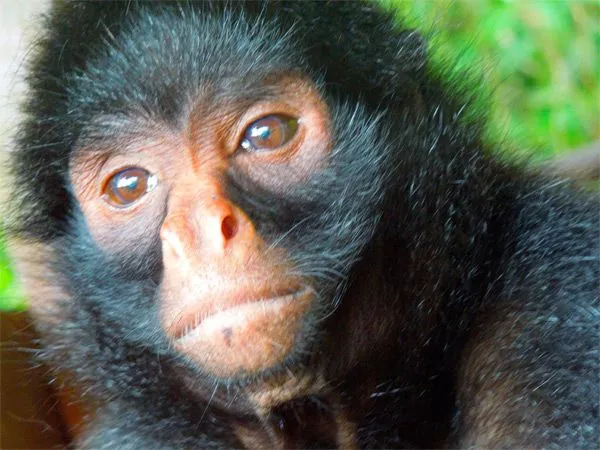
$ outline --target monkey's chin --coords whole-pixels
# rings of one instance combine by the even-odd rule
[[[245,303],[216,312],[202,320],[197,326],[175,341],[175,348],[199,365],[204,371],[220,378],[234,378],[253,375],[281,364],[294,348],[305,316],[314,296],[308,289],[288,295]]]

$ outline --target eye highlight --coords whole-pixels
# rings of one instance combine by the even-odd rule
[[[106,201],[113,206],[120,207],[126,207],[131,205],[156,187],[158,181],[157,177],[144,169],[139,167],[129,167],[118,172],[110,177],[105,186],[103,194]]]
[[[294,136],[298,127],[298,119],[287,116],[274,114],[266,116],[252,123],[245,131],[244,136],[240,144],[241,148],[246,151],[265,151],[276,150],[291,140]]]

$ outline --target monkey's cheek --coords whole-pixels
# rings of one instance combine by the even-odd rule
[[[221,378],[228,378],[253,374],[280,364],[293,350],[305,316],[313,298],[313,293],[307,291],[277,298],[242,304],[216,313],[206,318],[195,328],[174,343],[178,350],[201,366],[205,371]]]

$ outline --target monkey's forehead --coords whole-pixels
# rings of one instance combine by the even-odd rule
[[[67,83],[71,85],[70,110],[78,112],[83,119],[99,115],[133,115],[166,122],[176,126],[186,109],[200,96],[217,104],[231,100],[250,102],[272,94],[273,85],[268,82],[276,74],[290,74],[301,69],[303,74],[308,72],[300,48],[292,32],[284,32],[274,22],[228,11],[219,16],[209,13],[201,14],[194,10],[173,11],[160,9],[153,10],[139,9],[135,18],[131,12],[118,34],[107,32],[107,39],[98,41],[85,66],[67,76]]]
[[[243,2],[89,2],[58,4],[53,12],[49,51],[53,50],[53,69],[43,68],[42,76],[54,76],[66,83],[69,102],[68,112],[88,117],[96,110],[120,112],[134,109],[173,120],[197,90],[210,85],[216,92],[241,93],[250,97],[264,77],[274,73],[295,69],[323,81],[343,95],[370,97],[374,103],[381,103],[385,91],[397,93],[402,87],[402,75],[422,69],[425,57],[423,40],[416,33],[399,31],[397,22],[371,4],[356,2]],[[386,38],[374,41],[377,34]]]

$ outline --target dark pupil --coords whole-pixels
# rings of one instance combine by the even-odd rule
[[[108,194],[110,199],[115,203],[121,205],[125,205],[135,201],[146,193],[148,187],[147,182],[148,173],[142,169],[132,168],[124,171],[114,176]]]
[[[116,189],[119,190],[135,191],[137,189],[139,182],[139,177],[136,175],[127,175],[125,174],[115,179],[116,185]]]
[[[297,120],[289,117],[274,115],[270,115],[258,120],[249,126],[241,143],[241,147],[246,150],[273,150],[282,146],[292,138],[296,130],[297,124]]]
[[[285,124],[278,116],[270,116],[256,122],[249,130],[250,134],[249,138],[253,147],[257,149],[273,149],[279,147],[285,142],[286,134]]]
[[[258,138],[264,140],[268,139],[271,134],[269,127],[265,125],[266,126],[254,127],[251,131],[251,137],[256,138]]]

